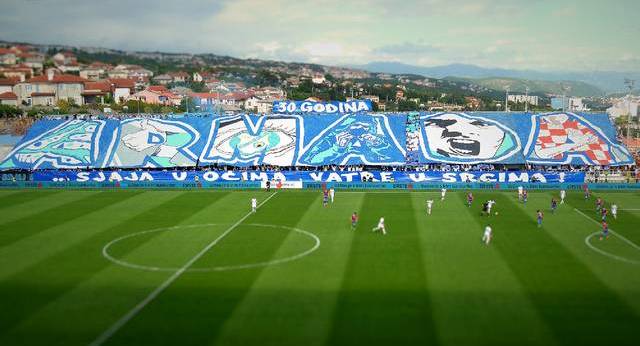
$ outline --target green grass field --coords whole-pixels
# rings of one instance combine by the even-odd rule
[[[124,190],[120,191],[4,190],[0,192],[0,345],[85,345],[93,342],[114,345],[405,345],[640,345],[640,194],[615,192],[596,194],[620,206],[618,220],[608,219],[614,234],[604,241],[591,234],[600,231],[592,199],[585,201],[580,192],[569,192],[567,201],[553,216],[548,209],[552,192],[531,192],[527,206],[518,202],[515,192],[476,191],[474,207],[466,208],[463,192],[450,192],[442,203],[437,192],[390,193],[337,191],[335,203],[323,209],[321,193],[308,191],[265,192]],[[480,201],[495,198],[498,216],[480,217]],[[480,241],[485,224],[493,226],[494,240],[488,247]],[[388,236],[370,232],[380,216],[385,216]],[[350,215],[355,210],[362,216],[355,232],[350,229]],[[544,228],[536,228],[535,209],[545,210]],[[249,214],[251,197],[263,203],[256,214]],[[426,215],[425,201],[430,198],[436,200],[431,217]]]

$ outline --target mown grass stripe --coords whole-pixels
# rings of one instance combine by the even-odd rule
[[[52,194],[46,193],[36,195],[35,198],[17,205],[11,205],[1,210],[0,211],[0,231],[4,224],[13,223],[18,224],[22,220],[27,220],[29,217],[64,204],[72,202],[99,193],[96,191],[84,191],[80,192],[72,191],[61,191],[52,191]]]
[[[432,319],[430,298],[424,286],[427,279],[425,273],[411,198],[408,194],[378,195],[366,194],[361,211],[362,219],[352,243],[348,264],[333,320],[333,326],[327,344],[338,345],[438,344],[434,323]],[[380,217],[384,217],[388,232],[387,236],[371,232],[371,228],[376,226]]]
[[[549,235],[545,228],[537,228],[534,218],[535,209],[534,205],[520,206],[516,205],[513,200],[503,195],[489,195],[485,193],[477,193],[477,201],[486,200],[490,197],[494,198],[500,208],[506,207],[511,214],[509,218],[495,218],[492,222],[494,230],[494,240],[491,246],[498,250],[522,285],[540,315],[545,321],[559,343],[565,345],[600,345],[604,344],[627,345],[637,345],[636,328],[639,322],[638,317],[618,296],[598,279],[589,268]],[[468,211],[480,221],[478,207]],[[550,197],[541,193],[535,197],[549,201]],[[607,329],[607,333],[589,332]]]
[[[440,345],[469,345],[525,344],[554,345],[555,341],[551,333],[508,266],[498,252],[490,246],[485,246],[481,241],[483,228],[487,225],[461,209],[467,209],[464,193],[448,193],[444,202],[434,196],[422,195],[412,195],[424,261],[427,272],[427,288],[431,298],[434,322],[437,327]],[[426,216],[426,199],[435,199],[431,216]],[[495,328],[508,325],[508,328]]]
[[[77,218],[110,205],[116,203],[126,196],[133,196],[142,193],[142,191],[106,191],[92,195],[88,195],[80,199],[59,205],[41,212],[0,226],[0,247],[8,246],[13,243],[22,239]]]
[[[184,192],[179,192],[161,204],[137,214],[133,214],[130,218],[121,219],[117,224],[92,236],[88,239],[17,274],[4,280],[4,284],[0,285],[0,294],[6,294],[13,291],[15,300],[11,302],[0,302],[0,309],[7,312],[0,317],[0,334],[23,321],[50,303],[67,293],[105,268],[114,265],[102,257],[101,249],[104,244],[115,237],[129,233],[134,229],[148,229],[156,227],[173,226],[195,214],[205,207],[223,197],[227,193],[213,193],[207,196]],[[13,331],[0,340],[18,340],[29,337],[28,328]],[[115,217],[116,215],[103,214],[98,216],[95,220],[97,224],[101,218]],[[46,289],[40,289],[34,282],[44,282]],[[137,244],[127,249],[130,253],[143,244]],[[53,266],[61,271],[50,271]],[[16,298],[15,292],[21,292]],[[139,273],[133,272],[133,277]]]
[[[249,291],[253,283],[264,268],[251,269],[227,272],[201,274],[197,273],[185,273],[109,340],[107,344],[119,345],[124,343],[137,344],[147,343],[156,344],[179,344],[184,342],[184,335],[189,335],[191,344],[205,344],[210,340],[216,338],[223,324]],[[256,223],[268,223],[295,226],[317,196],[309,194],[278,194],[254,214],[245,220],[243,224]],[[245,246],[246,251],[261,251],[265,254],[272,256],[287,236],[287,232],[275,233],[268,243],[256,244],[245,238],[241,229],[242,223],[237,230],[233,232],[198,261],[194,266],[202,266],[201,262],[214,261],[216,257],[235,256],[238,260],[242,260],[242,253],[237,253],[234,246],[228,247],[224,244],[232,245],[239,242]],[[157,333],[157,325],[172,325],[172,333]],[[178,319],[174,316],[191,316],[191,318]],[[249,206],[249,198],[242,202]],[[215,222],[214,215],[211,222]]]
[[[58,193],[62,192],[62,190],[14,190],[9,193],[5,193],[0,195],[0,211],[6,208],[15,207],[42,197],[54,195]]]
[[[285,346],[290,345],[324,345],[331,328],[333,315],[344,276],[351,242],[355,234],[351,229],[350,216],[352,212],[360,210],[364,194],[345,194],[338,190],[335,202],[326,208],[322,208],[319,194],[304,216],[295,227],[312,232],[322,239],[322,244],[316,252],[295,262],[265,268],[259,277],[253,284],[249,293],[236,308],[224,325],[219,337],[212,341],[211,345],[241,344],[248,345],[253,344]],[[300,237],[291,232],[274,257],[279,257],[300,249]]]

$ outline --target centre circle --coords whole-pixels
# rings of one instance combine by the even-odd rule
[[[178,226],[167,227],[154,229],[132,233],[115,239],[106,244],[102,249],[102,253],[105,258],[114,263],[129,268],[150,271],[162,271],[175,272],[181,270],[191,272],[208,272],[237,270],[254,268],[280,264],[297,260],[310,254],[319,248],[321,243],[319,238],[313,233],[297,228],[279,225],[265,224],[243,224],[243,226],[257,227],[275,229],[282,229],[298,233],[311,239],[315,242],[313,246],[303,251],[293,255],[273,260],[234,265],[206,267],[207,268],[189,268],[173,267],[153,266],[134,263],[121,259],[117,258],[110,253],[110,249],[116,244],[129,239],[142,236],[147,234],[163,232],[169,232],[178,230],[207,227],[227,225],[228,224],[211,223],[207,224],[202,224]]]

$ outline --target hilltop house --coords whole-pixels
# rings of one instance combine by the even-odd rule
[[[19,83],[13,88],[18,98],[18,103],[33,106],[38,105],[51,106],[60,100],[68,100],[78,105],[82,105],[84,101],[82,94],[84,90],[84,84],[88,80],[74,75],[59,74],[55,74],[53,70],[49,70],[47,74],[31,78]]]

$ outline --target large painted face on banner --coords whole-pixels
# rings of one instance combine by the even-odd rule
[[[247,116],[235,116],[230,118],[216,121],[214,128],[215,132],[210,136],[210,143],[201,159],[203,163],[213,162],[227,164],[271,164],[283,166],[290,165],[297,154],[298,138],[298,133],[300,125],[300,119],[296,116],[268,116],[258,119],[253,119]]]
[[[241,158],[249,158],[267,153],[274,155],[285,152],[294,148],[296,143],[295,129],[289,129],[267,125],[257,134],[253,135],[245,128],[239,130],[235,129],[224,129],[219,132],[216,141],[215,149],[223,156],[232,157],[236,151]]]
[[[506,152],[511,151],[517,147],[515,136],[495,122],[478,117],[471,117],[458,114],[439,114],[425,118],[422,124],[424,129],[427,154],[431,159],[442,159],[449,162],[459,162],[490,160],[497,160]]]

